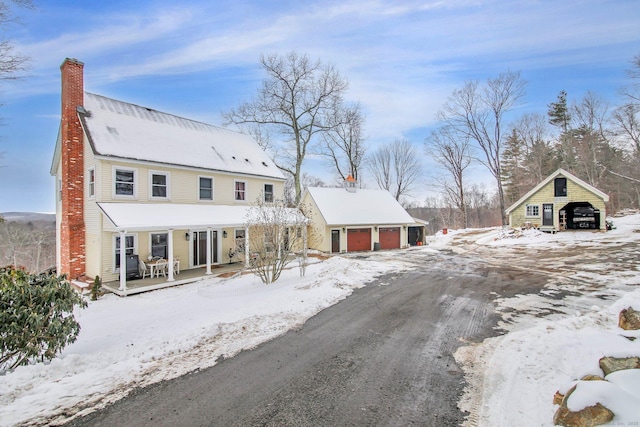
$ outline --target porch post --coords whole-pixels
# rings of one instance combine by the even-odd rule
[[[120,267],[119,280],[120,284],[119,287],[119,291],[123,291],[126,296],[127,289],[126,284],[126,272],[127,268],[126,257],[126,230],[122,230],[119,237],[120,239],[120,252],[119,256],[120,260]]]
[[[168,277],[167,281],[169,282],[174,281],[174,258],[173,235],[173,229],[169,229],[168,232]]]
[[[245,257],[245,267],[249,268],[249,256],[250,252],[249,243],[249,227],[246,227],[245,230]]]
[[[211,266],[211,227],[207,227],[207,230],[206,235],[207,233],[206,242],[206,275],[212,275]]]

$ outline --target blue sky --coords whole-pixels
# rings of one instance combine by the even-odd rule
[[[48,174],[59,123],[60,64],[67,56],[85,62],[85,90],[213,124],[221,124],[220,113],[254,97],[263,75],[258,65],[260,54],[295,50],[334,64],[350,83],[347,99],[360,102],[366,115],[365,131],[371,149],[405,136],[421,150],[424,140],[435,123],[435,116],[453,90],[474,79],[484,80],[506,71],[519,71],[528,84],[527,94],[517,111],[544,113],[561,89],[568,91],[570,101],[579,99],[590,90],[614,104],[622,103],[617,91],[627,80],[625,72],[634,56],[640,54],[640,2],[634,0],[522,1],[480,0],[423,1],[343,0],[336,1],[236,0],[179,2],[158,0],[91,2],[35,0],[37,11],[16,10],[22,22],[5,29],[2,34],[12,40],[19,52],[32,58],[26,78],[0,83],[0,116],[4,122],[0,129],[0,212],[17,211],[54,212],[54,180]],[[311,157],[307,163],[309,173],[331,181],[326,165]],[[426,177],[414,192],[417,198],[430,186]],[[471,171],[483,183],[486,175],[479,167]]]

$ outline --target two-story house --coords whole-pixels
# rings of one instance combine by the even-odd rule
[[[131,263],[153,257],[177,261],[168,263],[167,282],[174,281],[179,270],[201,268],[206,275],[217,264],[230,262],[229,254],[238,256],[237,243],[246,239],[249,231],[244,226],[248,209],[258,197],[268,202],[283,196],[285,177],[251,136],[83,91],[83,63],[67,58],[61,66],[62,86],[62,102],[61,123],[50,172],[56,178],[57,262],[58,274],[67,274],[70,279],[101,277],[104,282],[119,281],[119,292],[126,296]]]

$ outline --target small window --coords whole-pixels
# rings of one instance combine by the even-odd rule
[[[241,181],[236,181],[235,184],[235,200],[238,201],[245,201],[246,199],[246,183]]]
[[[159,233],[157,234],[151,234],[151,253],[152,257],[160,257],[166,259],[168,258],[168,233]]]
[[[130,255],[134,254],[135,250],[135,239],[133,235],[125,235],[125,255]],[[114,264],[116,269],[120,269],[120,236],[115,236],[115,262]]]
[[[200,200],[213,200],[213,179],[208,177],[199,177],[199,196]]]
[[[555,178],[554,187],[554,196],[557,197],[566,197],[567,195],[567,179],[564,177],[557,177],[559,178]]]
[[[115,169],[115,195],[120,196],[135,196],[135,170],[125,169]]]
[[[529,217],[538,217],[539,215],[539,205],[526,205],[526,216]]]
[[[91,168],[88,172],[88,189],[89,197],[91,198],[95,197],[95,169]]]
[[[274,189],[273,184],[264,184],[264,202],[268,203],[272,203],[274,200]]]
[[[58,201],[62,202],[62,181],[60,178],[57,180],[58,194]]]
[[[150,180],[151,188],[150,192],[152,198],[160,198],[164,199],[168,198],[169,177],[167,173],[155,172],[151,172]]]

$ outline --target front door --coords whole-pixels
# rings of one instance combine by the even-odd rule
[[[543,204],[543,218],[542,225],[545,226],[552,226],[554,225],[553,216],[553,204]]]
[[[339,253],[340,251],[340,230],[331,230],[331,252],[334,253]]]
[[[207,231],[194,231],[192,234],[193,247],[192,245],[193,266],[199,266],[208,264],[207,263],[206,255],[207,257]],[[217,249],[218,245],[218,233],[216,230],[212,230],[211,243],[212,264],[218,263],[218,253]]]

